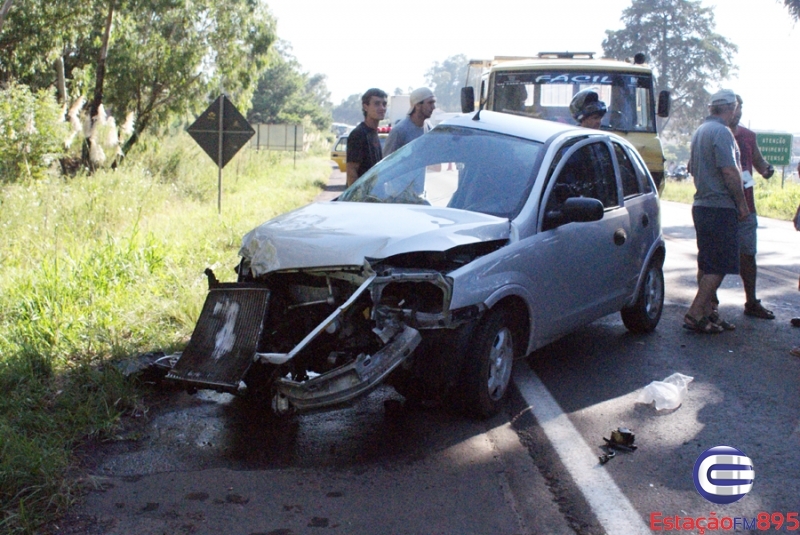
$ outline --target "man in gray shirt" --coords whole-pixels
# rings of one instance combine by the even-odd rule
[[[392,127],[383,149],[383,157],[387,156],[401,147],[419,137],[426,131],[425,125],[425,121],[430,118],[435,108],[436,99],[433,93],[429,88],[423,87],[413,91],[410,96],[410,110],[405,118]]]
[[[730,90],[724,89],[712,95],[709,106],[710,114],[692,136],[689,170],[693,177],[696,189],[692,212],[697,237],[698,255],[698,291],[684,319],[684,328],[702,333],[718,333],[733,326],[722,320],[713,308],[713,298],[725,275],[739,273],[738,221],[746,218],[749,212],[744,195],[735,139],[728,125],[735,114],[738,104],[735,93]]]

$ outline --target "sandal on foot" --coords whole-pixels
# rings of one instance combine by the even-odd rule
[[[794,356],[799,357],[800,357],[800,347],[793,347],[795,348],[791,349],[789,353]]]
[[[766,309],[761,303],[761,300],[757,300],[751,303],[745,303],[744,310],[744,314],[753,317],[770,320],[775,318],[774,313],[770,310]]]
[[[687,314],[684,318],[683,328],[696,332],[704,334],[715,334],[723,332],[723,328],[721,326],[711,322],[708,317],[704,316],[698,320]]]
[[[709,321],[723,328],[723,330],[732,331],[736,329],[736,326],[733,324],[720,317],[719,312],[715,311],[708,316]]]

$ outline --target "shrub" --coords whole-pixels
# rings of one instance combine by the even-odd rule
[[[25,178],[41,178],[46,171],[63,152],[63,144],[67,134],[67,126],[63,119],[64,112],[51,95],[44,90],[33,94],[27,86],[12,84],[0,91],[0,182],[15,182]]]

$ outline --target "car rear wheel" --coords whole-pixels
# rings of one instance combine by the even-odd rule
[[[644,333],[651,332],[656,328],[662,314],[665,290],[664,285],[663,271],[660,264],[656,262],[651,262],[645,275],[645,279],[636,302],[633,306],[621,309],[621,316],[624,324],[629,331],[636,333]]]
[[[471,344],[464,371],[464,398],[466,411],[475,416],[485,418],[497,413],[506,394],[510,383],[513,362],[516,355],[515,344],[516,328],[509,310],[497,310],[489,313],[478,328]]]

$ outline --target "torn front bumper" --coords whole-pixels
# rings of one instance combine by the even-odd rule
[[[318,409],[344,403],[364,394],[381,384],[384,379],[413,352],[421,340],[420,332],[410,327],[406,327],[386,345],[373,355],[360,354],[356,361],[319,376],[300,382],[285,378],[278,379],[275,386],[277,391],[272,403],[273,410],[278,413],[288,412],[293,407],[298,410],[303,411]]]
[[[311,271],[282,274],[267,281],[219,284],[211,275],[209,293],[189,344],[166,377],[185,384],[188,390],[206,389],[261,396],[270,399],[275,412],[309,411],[345,403],[374,389],[414,351],[421,341],[419,329],[443,323],[443,315],[433,313],[432,308],[442,309],[447,284],[440,276],[421,272],[410,284],[408,272],[381,278],[366,265],[364,269]],[[406,303],[411,298],[398,295],[399,289],[390,289],[392,283],[399,284],[405,294],[428,295],[422,310],[408,310],[398,304]],[[423,291],[419,284],[433,284],[434,290]]]

